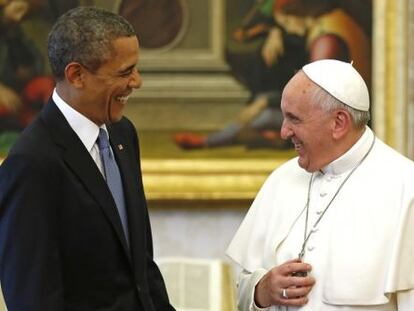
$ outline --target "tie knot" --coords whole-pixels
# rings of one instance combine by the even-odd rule
[[[100,128],[99,130],[99,134],[97,139],[97,143],[100,150],[108,149],[109,147],[109,141],[107,133],[104,129]]]

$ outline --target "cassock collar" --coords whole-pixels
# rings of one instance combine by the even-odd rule
[[[367,125],[363,134],[360,138],[346,153],[323,168],[321,171],[322,174],[326,174],[339,175],[351,169],[363,158],[370,148],[374,138],[374,135],[371,129]]]

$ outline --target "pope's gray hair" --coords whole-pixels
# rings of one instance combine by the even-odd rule
[[[330,112],[337,109],[342,109],[347,111],[350,115],[355,128],[360,129],[365,127],[368,123],[370,119],[370,111],[363,111],[355,109],[345,104],[333,96],[321,87],[316,86],[311,97],[312,103],[322,108],[326,112]]]
[[[72,62],[77,62],[83,65],[92,71],[96,71],[99,67],[113,55],[113,41],[118,38],[136,36],[134,29],[123,17],[106,10],[94,7],[78,7],[67,12],[59,18],[52,28],[48,38],[48,54],[52,72],[57,80],[63,80],[66,66]]]

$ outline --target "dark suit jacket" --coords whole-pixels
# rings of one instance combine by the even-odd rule
[[[153,259],[152,238],[141,177],[138,140],[134,127],[126,118],[108,127],[111,143],[122,175],[129,225],[131,249],[128,249],[114,201],[105,181],[89,153],[55,104],[51,101],[36,120],[24,131],[0,169],[0,278],[8,311],[31,310],[47,311],[70,310],[78,311],[89,310],[174,310],[169,303],[163,279]]]

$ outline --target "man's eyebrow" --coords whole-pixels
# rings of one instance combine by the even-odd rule
[[[291,119],[299,119],[297,116],[290,112],[287,112],[285,115],[285,117],[287,117]]]

